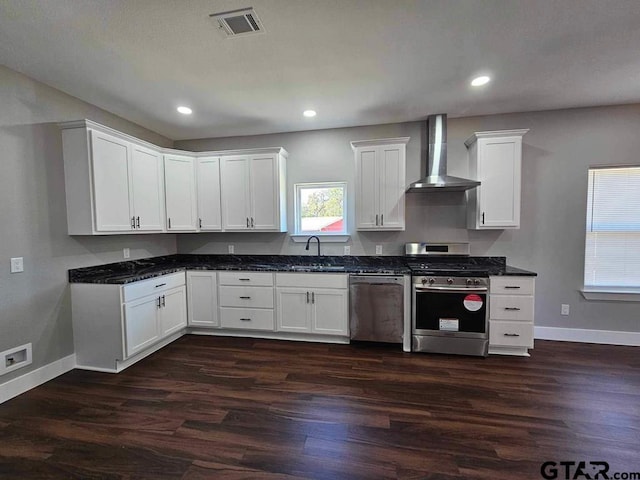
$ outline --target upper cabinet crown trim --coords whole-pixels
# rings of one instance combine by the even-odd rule
[[[513,130],[488,131],[476,132],[471,136],[464,142],[467,147],[471,146],[474,143],[478,140],[482,138],[499,138],[514,137],[518,136],[521,137],[525,135],[530,129],[517,129]]]
[[[352,141],[351,144],[353,150],[360,147],[377,146],[389,145],[400,144],[406,144],[410,141],[410,137],[398,137],[396,138],[374,139],[370,140],[366,140]]]
[[[62,130],[80,128],[85,128],[99,130],[105,133],[119,137],[126,141],[133,142],[138,144],[158,151],[163,154],[180,154],[198,158],[200,157],[219,156],[235,155],[251,153],[252,154],[278,154],[288,158],[288,153],[283,147],[272,147],[250,148],[229,150],[217,151],[206,151],[196,152],[159,146],[109,127],[87,119],[57,123]]]

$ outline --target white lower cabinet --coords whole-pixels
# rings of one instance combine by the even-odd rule
[[[528,349],[534,348],[534,327],[535,277],[508,276],[490,277],[489,322],[489,353],[511,355],[528,356]]]
[[[347,276],[343,274],[307,273],[277,273],[276,278],[276,306],[277,318],[276,327],[278,331],[285,332],[343,336],[348,336],[348,303]]]
[[[188,322],[189,326],[200,327],[218,327],[220,324],[218,312],[217,272],[213,271],[187,271],[188,315]]]
[[[71,284],[73,328],[77,367],[93,370],[117,372],[141,358],[145,352],[152,352],[175,338],[174,336],[187,326],[185,272],[179,272],[123,285],[97,284]]]
[[[234,272],[219,272],[219,282],[218,291],[219,295],[220,315],[220,324],[222,328],[246,330],[260,330],[274,331],[274,300],[273,273],[263,272],[251,272],[238,271]]]

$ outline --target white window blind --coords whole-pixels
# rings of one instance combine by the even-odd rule
[[[640,166],[629,167],[589,168],[584,282],[586,287],[640,287]]]

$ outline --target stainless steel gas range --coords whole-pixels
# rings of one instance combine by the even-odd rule
[[[461,243],[449,244],[413,243],[405,245],[405,252],[409,258],[407,262],[412,273],[412,351],[421,352],[486,356],[488,351],[488,270],[467,261],[469,256],[469,245]]]

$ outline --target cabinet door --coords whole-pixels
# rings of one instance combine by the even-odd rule
[[[227,157],[221,159],[222,221],[224,230],[246,230],[250,228],[249,198],[249,175],[248,164],[249,160],[247,156],[240,156],[236,157]]]
[[[219,157],[206,157],[197,159],[197,185],[198,205],[199,229],[203,231],[218,231],[222,229],[221,210],[220,160]]]
[[[165,337],[179,330],[187,325],[186,299],[186,288],[182,286],[162,293],[161,297],[160,320],[161,336]]]
[[[130,180],[129,162],[130,154],[130,144],[123,140],[91,129],[91,141],[95,226],[95,230],[99,232],[132,231],[132,213],[129,184]]]
[[[478,179],[482,182],[478,188],[479,202],[480,229],[519,227],[520,219],[520,191],[521,187],[520,156],[520,139],[506,138],[498,138],[496,139],[483,139],[478,141]]]
[[[164,221],[163,177],[162,158],[159,152],[137,145],[132,145],[131,168],[131,189],[133,212],[136,223],[135,229],[141,231],[162,231],[164,227]]]
[[[310,312],[310,291],[307,289],[293,288],[276,288],[277,302],[277,330],[280,331],[306,333],[311,333]]]
[[[404,145],[401,146],[395,145],[379,147],[379,173],[380,171],[378,194],[380,219],[379,224],[379,229],[390,230],[404,230],[405,226],[404,206],[405,176],[405,170]]]
[[[250,199],[250,228],[256,230],[279,230],[279,210],[278,206],[279,196],[279,189],[277,165],[277,155],[269,154],[271,155],[253,156],[250,157],[250,169],[249,173],[251,198]]]
[[[337,289],[317,289],[312,292],[311,310],[312,328],[313,333],[329,335],[339,335],[346,336],[349,334],[348,323],[348,309],[347,290]]]
[[[188,321],[189,325],[196,326],[215,327],[219,326],[218,307],[216,272],[187,272],[188,310]]]
[[[125,342],[126,356],[128,357],[138,352],[143,350],[160,339],[160,330],[158,321],[159,301],[159,296],[150,296],[124,304],[124,320]]]
[[[363,229],[368,230],[377,228],[380,222],[378,203],[378,161],[377,163],[378,152],[375,147],[369,147],[356,150],[356,215],[357,229]]]
[[[195,231],[197,228],[197,203],[194,161],[192,157],[166,155],[164,160],[165,178],[166,211],[167,217],[167,229],[171,231]]]

